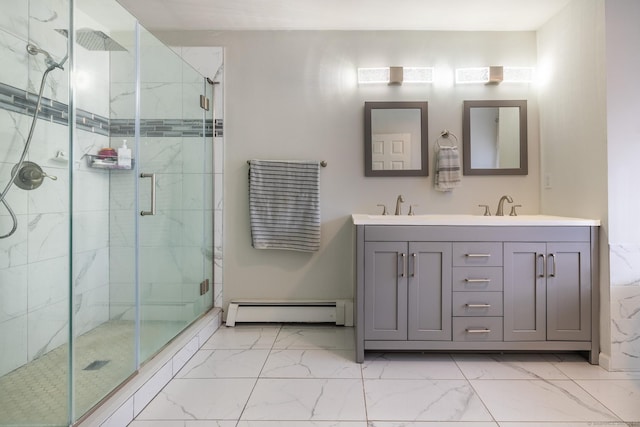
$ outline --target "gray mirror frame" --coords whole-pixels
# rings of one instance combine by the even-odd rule
[[[463,175],[527,175],[528,171],[527,112],[527,100],[479,100],[477,101],[464,101],[463,130]],[[471,167],[471,136],[470,109],[476,107],[492,108],[499,107],[519,107],[520,131],[520,168],[475,169]]]
[[[428,102],[409,102],[399,101],[397,102],[365,102],[365,115],[364,126],[365,176],[370,177],[391,177],[414,176],[428,176]],[[420,109],[421,137],[421,168],[408,170],[373,170],[372,165],[372,142],[371,111],[374,109]]]

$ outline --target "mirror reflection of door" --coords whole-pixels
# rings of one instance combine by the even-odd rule
[[[390,108],[386,109],[372,109],[371,114],[372,150],[385,148],[385,165],[377,170],[401,170],[420,169],[421,165],[421,148],[419,144],[412,146],[410,142],[414,137],[418,141],[422,131],[421,126],[421,111],[416,108]],[[389,140],[385,143],[388,147],[376,146],[373,140],[373,135],[383,135],[392,136],[395,140]],[[376,170],[376,160],[372,158],[372,169]]]
[[[428,176],[428,143],[427,138],[428,112],[428,102],[414,101],[409,102],[401,101],[389,102],[365,102],[364,116],[364,156],[365,176],[387,177],[396,176]]]
[[[372,134],[372,170],[402,170],[411,168],[411,134],[407,133],[401,133],[397,134]]]

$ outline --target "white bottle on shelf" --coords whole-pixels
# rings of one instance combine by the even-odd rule
[[[124,169],[130,169],[132,165],[131,149],[127,147],[126,140],[123,140],[122,146],[118,149],[117,162],[117,167]]]

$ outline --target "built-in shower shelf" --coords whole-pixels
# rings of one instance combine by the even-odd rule
[[[92,168],[102,169],[119,170],[129,170],[133,168],[135,164],[134,159],[131,159],[131,166],[124,167],[117,164],[117,157],[102,156],[96,155],[90,155],[88,154],[86,155],[88,166]]]

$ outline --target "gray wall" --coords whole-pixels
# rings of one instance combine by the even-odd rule
[[[491,65],[536,66],[536,36],[534,32],[496,33],[454,32],[348,32],[344,31],[300,32],[272,31],[266,32],[166,33],[160,36],[169,44],[223,46],[225,50],[225,286],[224,303],[234,298],[353,298],[353,247],[350,213],[378,213],[377,203],[386,203],[391,210],[398,194],[405,195],[406,204],[418,204],[417,213],[480,213],[479,203],[495,205],[502,194],[511,194],[516,202],[523,205],[522,213],[539,213],[538,112],[534,88],[529,85],[454,85],[454,68]],[[363,107],[365,101],[429,101],[429,152],[433,169],[433,145],[440,131],[447,128],[462,138],[462,101],[469,99],[529,99],[529,175],[514,177],[465,177],[460,188],[448,195],[433,190],[433,173],[427,178],[364,178],[363,155]],[[329,166],[321,172],[322,247],[318,253],[311,254],[253,249],[250,244],[247,192],[247,160],[252,158],[275,159],[325,159]],[[390,65],[435,66],[435,84],[424,86],[357,86],[356,68]]]

